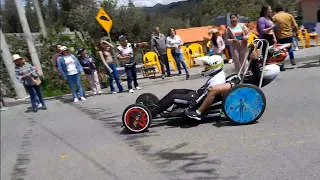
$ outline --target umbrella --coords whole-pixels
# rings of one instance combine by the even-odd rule
[[[218,16],[218,17],[213,20],[213,24],[218,26],[219,25],[228,25],[229,27],[230,23],[230,17],[231,13],[226,13],[228,14]],[[238,15],[238,19],[239,23],[247,23],[249,22],[249,18],[244,16]]]

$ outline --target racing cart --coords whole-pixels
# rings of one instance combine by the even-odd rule
[[[263,72],[261,75],[259,86],[243,83],[248,76],[247,74],[251,60],[243,62],[239,73],[229,75],[226,79],[235,83],[235,85],[229,92],[229,93],[223,96],[216,96],[215,100],[211,107],[207,112],[202,114],[202,118],[210,118],[220,116],[221,111],[225,113],[225,118],[236,124],[243,125],[250,124],[258,120],[264,113],[266,106],[266,98],[261,89],[263,78]],[[175,103],[170,111],[161,114],[160,117],[152,117],[151,110],[157,106],[159,99],[157,96],[151,93],[142,93],[136,100],[135,104],[129,105],[124,111],[122,117],[123,126],[132,133],[138,133],[146,131],[150,126],[153,120],[159,120],[186,118],[184,111],[188,108],[193,108],[195,109],[199,107],[205,98],[195,104],[187,103]],[[274,57],[270,55],[270,50],[274,49],[274,47],[269,47],[269,43],[265,40],[257,39],[251,44],[259,48],[255,48],[258,52],[259,56],[263,57],[260,61],[264,70],[267,60]],[[282,62],[276,58],[274,63],[279,64],[283,62],[286,57],[282,57]],[[205,94],[205,96],[210,90],[209,88]],[[249,55],[249,50],[247,53],[247,58]],[[263,56],[261,52],[265,52]],[[265,50],[261,50],[265,48]]]

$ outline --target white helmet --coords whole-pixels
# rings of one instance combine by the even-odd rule
[[[219,71],[223,70],[224,61],[222,57],[219,55],[214,55],[210,56],[205,58],[207,59],[203,59],[203,61],[205,68],[203,72],[202,70],[202,75],[207,76],[213,76]]]

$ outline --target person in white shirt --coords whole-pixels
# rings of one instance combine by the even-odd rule
[[[171,28],[170,30],[169,28],[168,36],[166,40],[166,46],[171,49],[171,53],[174,58],[176,62],[179,73],[180,76],[181,72],[181,65],[182,65],[186,73],[186,78],[189,79],[189,74],[188,69],[184,60],[183,53],[183,52],[180,46],[184,45],[183,44],[183,42],[180,37],[181,36],[176,35],[176,33],[175,29]]]
[[[118,51],[118,57],[120,61],[120,65],[124,67],[127,75],[127,81],[128,85],[129,93],[133,93],[134,91],[132,85],[132,81],[133,81],[135,89],[139,90],[142,89],[138,86],[136,68],[136,63],[134,59],[133,48],[139,47],[146,46],[149,44],[145,42],[141,43],[128,43],[128,42],[125,35],[122,35],[118,38],[120,42],[120,46],[117,47]]]
[[[59,70],[64,79],[66,79],[71,89],[74,100],[74,102],[78,102],[79,101],[76,89],[78,89],[79,95],[81,100],[85,101],[86,99],[84,96],[84,92],[81,83],[81,79],[80,75],[84,73],[83,69],[78,60],[74,55],[70,53],[70,51],[66,46],[62,46],[60,49],[62,54],[59,57],[57,61]]]

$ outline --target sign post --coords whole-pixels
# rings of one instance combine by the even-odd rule
[[[97,21],[101,26],[108,34],[108,39],[109,37],[110,43],[112,43],[113,44],[110,34],[113,23],[112,19],[110,17],[105,11],[103,8],[100,8],[96,16],[96,19]],[[116,58],[116,53],[114,49],[115,48],[112,48],[113,58],[117,66],[119,67],[119,63],[117,57]]]

